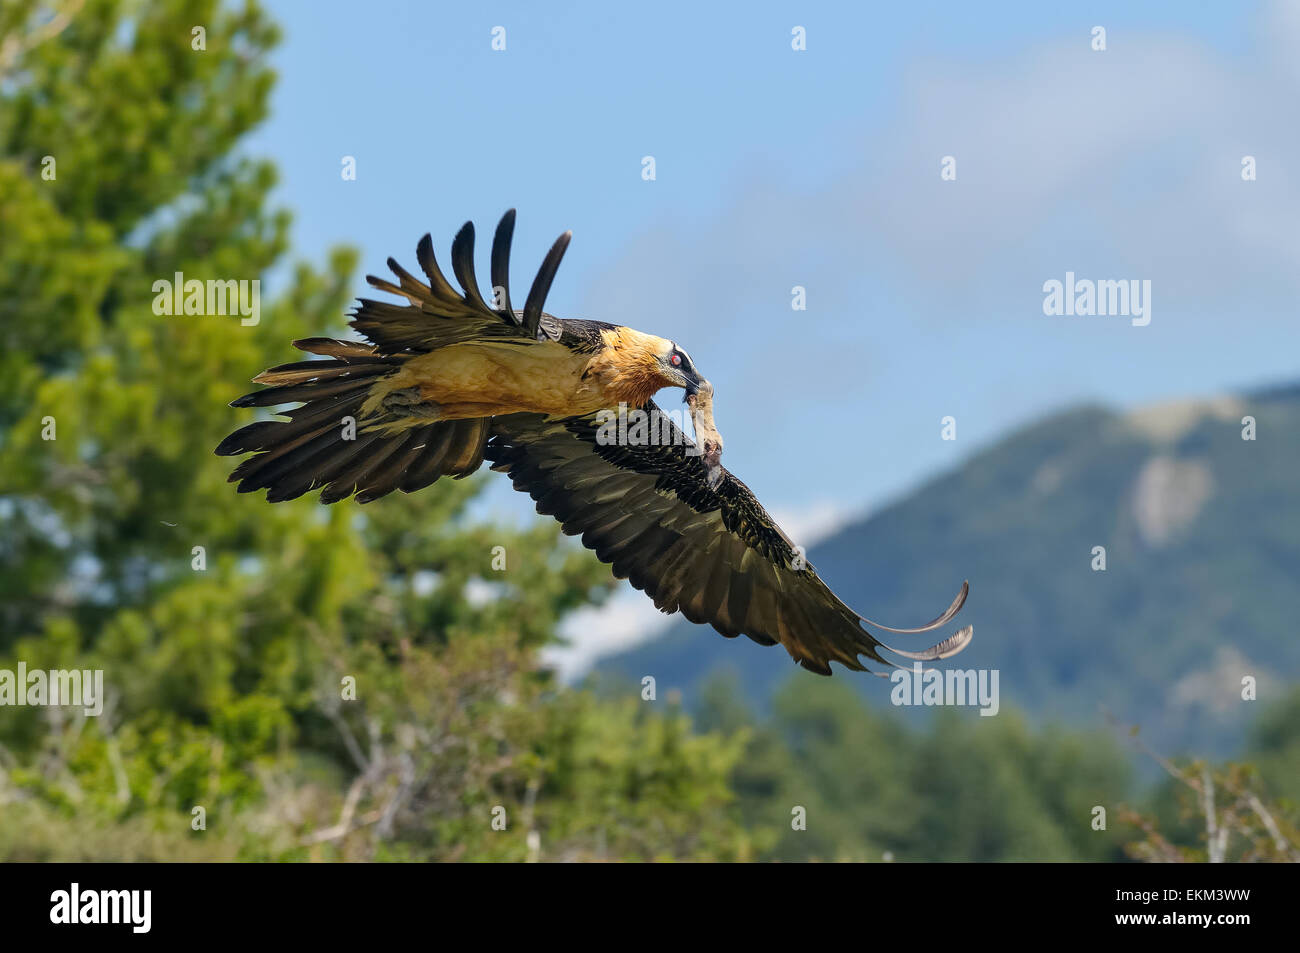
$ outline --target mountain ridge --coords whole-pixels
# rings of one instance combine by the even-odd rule
[[[975,642],[944,666],[1000,669],[1002,702],[1041,718],[1095,726],[1104,708],[1164,746],[1223,752],[1238,745],[1254,708],[1241,698],[1243,677],[1257,679],[1259,699],[1278,692],[1300,669],[1300,640],[1286,638],[1300,605],[1300,495],[1294,491],[1300,456],[1300,383],[1285,382],[1235,394],[1182,399],[1120,412],[1093,402],[1068,408],[1014,430],[953,469],[924,481],[911,493],[848,525],[811,547],[808,558],[839,597],[872,618],[899,625],[913,624],[947,603],[964,578],[971,582],[971,595],[956,624],[975,624]],[[763,710],[779,685],[796,674],[784,651],[721,638],[709,628],[680,620],[654,640],[602,660],[596,667],[598,681],[655,675],[660,690],[679,690],[690,703],[717,669],[733,670],[751,702]],[[857,676],[855,685],[872,700],[888,706],[888,686]],[[1255,418],[1255,440],[1242,439],[1244,416]],[[1097,546],[1105,547],[1105,570],[1094,570]],[[906,636],[894,636],[892,643],[907,649]],[[837,667],[835,678],[855,678]]]

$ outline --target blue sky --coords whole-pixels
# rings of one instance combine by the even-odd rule
[[[516,206],[515,284],[525,284],[556,235],[571,227],[575,236],[547,303],[552,313],[624,323],[678,340],[717,387],[717,422],[728,443],[724,460],[799,537],[812,538],[899,495],[1022,423],[1081,400],[1128,406],[1294,379],[1300,270],[1300,4],[955,4],[549,4],[320,3],[270,2],[285,31],[272,114],[247,147],[276,161],[283,177],[278,199],[295,212],[295,254],[318,262],[336,242],[360,247],[363,271],[380,273],[389,254],[413,267],[415,241],[428,230],[443,258],[459,224],[473,218],[484,241],[504,208]],[[1044,316],[1042,283],[1070,272],[1084,278],[1152,281],[1152,323],[1138,328],[1125,317]],[[579,626],[618,639],[646,624],[638,596]],[[489,501],[502,512],[525,513],[529,501],[502,488]],[[940,418],[957,418],[957,441],[940,440]],[[341,180],[342,156],[356,157],[357,181]],[[940,179],[942,156],[956,157],[957,180]],[[807,311],[791,310],[793,286],[807,288]],[[1257,181],[1241,180],[1244,155],[1256,157]],[[791,28],[806,28],[807,50],[791,50]],[[1106,27],[1106,51],[1093,51],[1091,29]],[[657,180],[640,177],[645,155],[655,156]],[[506,50],[491,49],[493,27],[505,27]]]

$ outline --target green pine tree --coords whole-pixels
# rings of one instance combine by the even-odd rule
[[[343,333],[357,253],[340,247],[320,269],[299,263],[254,326],[236,317],[156,314],[154,282],[173,278],[259,280],[287,258],[289,214],[267,202],[277,174],[269,162],[239,157],[236,146],[266,114],[277,30],[254,2],[232,9],[211,0],[17,2],[0,8],[0,667],[103,669],[108,699],[99,718],[62,708],[0,708],[0,859],[375,859],[734,858],[749,849],[730,814],[727,779],[740,751],[730,740],[695,733],[684,716],[635,700],[608,702],[557,686],[537,661],[565,613],[604,597],[610,573],[545,520],[523,529],[471,521],[466,510],[486,479],[444,480],[419,494],[325,507],[310,499],[275,505],[235,493],[212,447],[249,414],[226,406],[261,368],[293,358],[286,343],[300,336]]]

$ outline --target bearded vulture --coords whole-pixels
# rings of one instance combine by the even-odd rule
[[[920,662],[953,656],[972,640],[971,626],[921,652],[896,650],[875,639],[863,625],[898,633],[924,633],[946,625],[965,602],[966,583],[948,609],[927,625],[900,630],[869,621],[839,600],[741,481],[719,464],[722,441],[712,423],[712,390],[685,350],[670,340],[604,322],[556,318],[542,307],[572,233],[564,233],[548,251],[521,310],[514,309],[507,272],[515,215],[511,209],[496,228],[491,254],[491,303],[481,294],[474,268],[474,228],[467,222],[452,241],[450,261],[462,291],[455,290],[438,266],[429,234],[417,244],[416,255],[427,284],[388,258],[398,283],[368,275],[369,285],[405,300],[400,304],[361,298],[349,324],[370,343],[315,337],[292,342],[300,350],[325,358],[273,366],[252,380],[266,387],[232,401],[234,408],[302,404],[278,413],[287,420],[258,420],[233,432],[215,450],[220,456],[254,452],[229,477],[241,493],[266,489],[268,502],[286,501],[318,489],[323,504],[353,495],[364,504],[397,490],[413,493],[448,475],[458,480],[478,470],[485,458],[582,543],[668,613],[677,612],[730,638],[743,634],[761,645],[782,644],[799,666],[829,676],[830,662],[867,672],[859,657],[901,668],[881,650]],[[699,447],[651,399],[664,386],[685,389]],[[653,440],[622,424],[639,410]]]

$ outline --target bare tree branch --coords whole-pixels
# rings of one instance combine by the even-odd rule
[[[84,0],[69,0],[61,9],[56,10],[49,21],[33,29],[26,35],[16,33],[6,38],[0,46],[0,76],[8,71],[18,60],[21,56],[37,46],[54,38],[65,30],[84,4]]]

